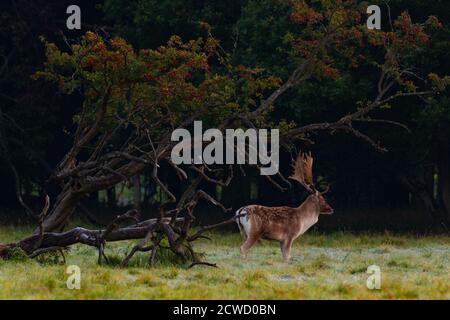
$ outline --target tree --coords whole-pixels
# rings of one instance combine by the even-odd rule
[[[10,248],[19,247],[32,255],[54,248],[58,249],[79,242],[98,247],[101,263],[105,241],[144,238],[123,261],[125,265],[136,251],[151,251],[149,263],[153,263],[156,250],[164,248],[160,242],[167,237],[171,251],[185,259],[191,259],[194,264],[200,262],[192,247],[192,242],[200,237],[203,232],[221,224],[205,227],[192,235],[191,228],[194,217],[193,211],[199,200],[204,199],[223,209],[228,210],[211,196],[199,188],[201,181],[227,187],[233,176],[233,167],[223,170],[212,168],[204,164],[181,167],[171,162],[170,155],[174,143],[170,140],[171,132],[177,128],[189,128],[195,120],[203,120],[204,126],[222,129],[233,127],[280,128],[284,145],[288,147],[295,141],[309,138],[310,133],[341,131],[354,135],[380,152],[386,151],[384,147],[353,126],[354,121],[381,122],[385,120],[369,118],[369,114],[401,97],[429,96],[446,87],[450,81],[449,77],[430,74],[427,81],[417,75],[414,68],[414,58],[428,43],[428,31],[439,26],[439,22],[432,16],[423,24],[414,24],[405,12],[393,22],[394,29],[387,31],[366,30],[364,8],[355,1],[315,1],[311,3],[299,0],[290,2],[289,19],[298,26],[299,33],[291,33],[286,40],[289,45],[289,57],[293,67],[289,75],[284,79],[273,76],[260,68],[251,68],[235,63],[212,36],[208,24],[202,23],[207,37],[185,42],[173,35],[167,44],[156,49],[143,49],[136,51],[122,38],[105,39],[92,32],[87,32],[79,43],[69,45],[65,52],[53,44],[46,42],[47,62],[44,70],[33,75],[35,79],[46,79],[56,84],[63,93],[83,96],[83,102],[74,119],[76,127],[71,148],[54,170],[51,179],[60,185],[61,191],[51,207],[48,200],[41,216],[39,227],[33,235],[16,243],[4,246],[1,254],[6,255]],[[110,188],[137,175],[148,167],[152,168],[152,180],[165,192],[167,200],[159,207],[159,217],[122,228],[118,227],[120,222],[134,218],[134,210],[118,217],[104,230],[88,230],[80,228],[62,232],[80,199],[93,192]],[[365,67],[379,76],[371,98],[355,102],[351,112],[342,114],[334,121],[312,123],[299,126],[288,119],[279,116],[283,106],[277,104],[281,96],[293,88],[324,79],[338,80],[343,69]],[[159,173],[162,165],[170,167],[172,175],[177,175],[186,187],[178,198],[161,179]],[[287,180],[279,173],[276,179],[268,175],[269,180],[281,189]]]

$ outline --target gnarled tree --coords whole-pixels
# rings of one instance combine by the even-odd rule
[[[204,23],[206,38],[184,42],[174,35],[166,45],[153,50],[134,50],[125,40],[118,38],[106,39],[92,32],[87,32],[78,43],[68,45],[64,50],[46,41],[47,61],[44,70],[36,73],[33,77],[51,80],[63,93],[82,95],[83,102],[74,118],[76,129],[73,133],[73,145],[54,170],[51,180],[60,186],[61,192],[43,211],[38,228],[33,235],[21,241],[0,247],[0,255],[7,256],[10,248],[19,247],[34,256],[42,252],[59,249],[75,243],[82,243],[99,248],[99,263],[104,257],[105,242],[129,239],[142,239],[124,260],[124,266],[136,251],[150,251],[149,265],[153,264],[156,250],[163,248],[160,240],[167,238],[172,251],[184,259],[189,259],[193,264],[201,263],[191,245],[203,232],[219,225],[232,222],[233,218],[220,224],[203,228],[192,235],[191,227],[197,202],[202,198],[227,211],[223,205],[198,187],[202,181],[227,187],[233,176],[233,166],[222,170],[202,164],[189,166],[177,166],[171,162],[170,156],[173,143],[170,138],[173,130],[179,128],[190,128],[195,120],[202,120],[204,126],[222,129],[240,127],[279,128],[285,146],[318,131],[344,131],[361,139],[380,151],[386,151],[383,147],[352,125],[356,121],[383,121],[396,125],[401,124],[381,119],[372,119],[369,113],[402,97],[431,95],[449,84],[449,78],[432,74],[427,78],[414,67],[414,58],[427,44],[429,30],[439,27],[439,22],[431,16],[424,24],[414,24],[405,12],[394,21],[390,30],[367,30],[365,23],[365,6],[354,1],[312,1],[292,0],[289,19],[298,26],[298,34],[289,34],[290,54],[294,67],[288,79],[281,79],[267,74],[264,70],[235,64],[212,36],[208,25]],[[283,109],[276,101],[291,88],[324,78],[339,79],[341,69],[365,67],[378,76],[373,88],[373,96],[364,101],[355,101],[354,111],[331,122],[298,125],[286,119],[275,120],[272,113]],[[105,230],[90,230],[79,228],[62,232],[80,199],[93,192],[108,189],[141,173],[145,168],[151,168],[153,181],[166,195],[167,201],[160,206],[158,218],[145,221],[137,221],[126,227],[120,227],[121,221],[137,219],[133,211],[117,217]],[[159,167],[165,162],[181,180],[187,181],[185,190],[178,199],[167,185],[159,177]],[[267,177],[279,187],[287,181],[280,173],[276,178]]]

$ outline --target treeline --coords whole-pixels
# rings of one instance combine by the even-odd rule
[[[47,85],[31,79],[30,75],[41,69],[45,59],[45,50],[40,38],[44,37],[62,47],[73,42],[87,30],[93,30],[105,37],[122,36],[136,48],[155,48],[166,42],[171,35],[179,35],[184,41],[205,35],[201,23],[209,23],[214,36],[219,39],[224,50],[230,53],[232,60],[247,66],[260,67],[282,78],[286,78],[292,70],[289,52],[290,34],[299,27],[288,19],[290,7],[286,1],[276,0],[207,1],[191,0],[128,0],[77,1],[82,10],[82,31],[69,31],[66,27],[66,8],[75,1],[34,1],[16,0],[1,2],[0,50],[0,209],[7,222],[39,211],[44,194],[57,193],[58,186],[47,183],[53,169],[70,147],[73,117],[81,102],[79,95],[63,96]],[[448,93],[424,100],[408,99],[397,101],[377,112],[378,117],[391,120],[387,122],[360,121],[357,128],[374,138],[387,152],[381,153],[354,137],[340,132],[326,132],[312,136],[305,136],[299,148],[313,151],[315,158],[315,173],[321,180],[332,184],[329,200],[337,210],[335,216],[324,223],[325,228],[426,230],[441,228],[448,223],[450,214],[450,101]],[[283,106],[283,116],[300,125],[331,120],[350,111],[356,101],[370,101],[369,91],[378,84],[376,76],[361,69],[349,69],[336,80],[326,79],[312,81],[289,92],[277,103]],[[413,70],[418,76],[426,75],[433,70],[439,70],[440,75],[450,74],[450,23],[450,8],[444,1],[392,0],[388,7],[381,1],[383,28],[390,29],[389,14],[394,17],[407,10],[414,21],[425,21],[429,15],[436,15],[444,26],[431,38],[426,52],[421,53],[420,70]],[[275,205],[298,205],[304,197],[299,187],[282,193],[256,171],[234,179],[230,187],[210,191],[223,200],[224,204],[236,208],[249,202]],[[159,189],[149,182],[150,171],[137,179],[84,200],[80,213],[90,216],[89,212],[103,208],[107,212],[119,205],[127,206],[139,203],[145,213],[150,214],[164,196]],[[284,152],[281,156],[281,170],[286,174],[290,169],[290,154]],[[220,214],[204,206],[201,219],[221,219]],[[176,187],[177,182],[168,177],[165,182]]]

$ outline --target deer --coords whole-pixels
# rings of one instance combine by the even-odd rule
[[[300,152],[295,161],[292,161],[293,173],[288,178],[300,183],[308,192],[309,194],[305,201],[297,207],[289,207],[285,206],[277,207],[270,207],[259,205],[250,205],[242,207],[236,211],[235,218],[244,242],[240,248],[240,254],[242,259],[246,259],[251,248],[254,244],[262,239],[279,241],[282,255],[285,262],[289,262],[293,241],[318,222],[319,214],[331,215],[334,211],[324,198],[324,194],[328,191],[329,185],[323,192],[319,192],[314,186],[312,173],[313,159],[310,152],[308,154]]]

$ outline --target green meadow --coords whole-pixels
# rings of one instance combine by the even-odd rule
[[[0,299],[450,299],[450,238],[446,236],[412,236],[385,234],[358,234],[342,233],[322,234],[311,232],[296,241],[293,247],[291,262],[283,263],[278,243],[266,241],[254,246],[247,260],[240,260],[239,249],[241,241],[239,234],[214,232],[209,234],[212,240],[201,239],[196,244],[196,250],[204,253],[203,260],[217,264],[218,268],[197,265],[190,269],[166,251],[158,253],[156,265],[151,270],[146,267],[148,253],[137,253],[127,269],[119,267],[119,262],[134,245],[133,241],[107,243],[106,252],[109,259],[109,265],[97,266],[97,249],[83,245],[76,245],[65,253],[66,263],[57,254],[48,254],[32,260],[18,251],[10,261],[0,260]],[[26,228],[0,227],[0,242],[7,242],[19,239],[31,231]],[[81,288],[69,290],[66,285],[67,278],[66,269],[68,265],[78,265],[81,271]],[[378,265],[381,271],[381,289],[369,290],[366,285],[369,275],[366,268],[371,265]]]

